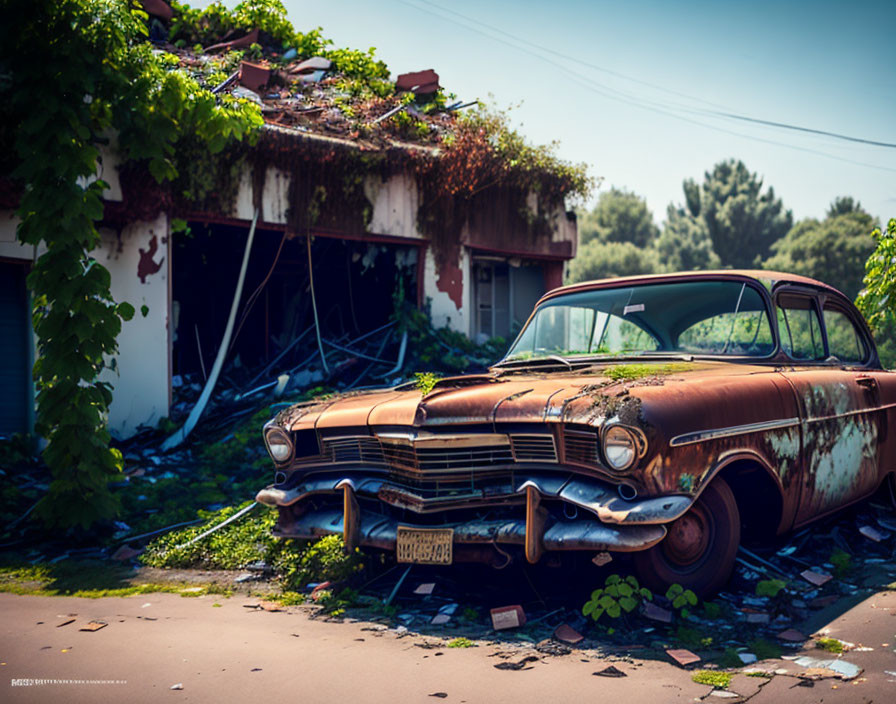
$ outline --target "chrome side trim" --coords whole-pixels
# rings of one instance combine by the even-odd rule
[[[797,416],[791,418],[760,422],[709,430],[705,430],[682,434],[671,439],[669,445],[675,447],[716,439],[758,432],[798,426],[801,422]]]

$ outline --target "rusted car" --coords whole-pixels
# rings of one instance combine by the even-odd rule
[[[399,562],[445,565],[473,560],[504,564],[515,557],[535,563],[558,551],[629,553],[640,580],[656,589],[677,582],[704,595],[720,589],[730,577],[741,538],[763,539],[795,529],[872,494],[886,481],[893,492],[896,460],[896,373],[882,370],[869,329],[851,302],[831,286],[800,276],[761,271],[720,271],[621,278],[566,286],[544,295],[505,357],[483,374],[445,378],[423,390],[412,384],[291,406],[264,427],[265,442],[275,465],[275,483],[259,492],[257,501],[280,508],[276,535],[307,538],[341,533],[347,547],[368,546],[394,552]]]

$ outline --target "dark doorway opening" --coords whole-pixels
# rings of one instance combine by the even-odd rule
[[[0,390],[0,437],[29,432],[33,402],[31,383],[31,361],[30,356],[31,336],[29,320],[30,316],[26,286],[27,264],[18,262],[0,261]]]
[[[226,326],[248,234],[248,227],[192,222],[189,235],[175,234],[173,242],[172,309],[173,374],[200,374],[211,369]],[[318,236],[312,238],[311,249],[315,292],[322,337],[333,341],[350,340],[385,324],[394,311],[393,293],[401,286],[406,298],[416,299],[418,248],[412,245],[347,240]],[[308,266],[306,237],[286,238],[282,232],[257,229],[255,236],[227,360],[238,368],[250,370],[262,367],[278,356],[295,338],[314,325]],[[277,364],[286,369],[303,361],[315,339],[311,333]]]

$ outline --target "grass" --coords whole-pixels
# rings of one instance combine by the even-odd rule
[[[844,652],[844,647],[842,642],[833,638],[822,637],[815,640],[815,646],[820,649],[829,652],[839,654]]]
[[[760,638],[750,642],[748,645],[749,651],[756,655],[759,661],[779,658],[783,652],[782,648],[776,644]]]
[[[130,569],[97,561],[83,560],[65,560],[57,563],[33,565],[12,563],[0,566],[0,592],[37,596],[66,596],[96,599],[110,597],[122,597],[153,593],[176,593],[187,598],[211,594],[230,596],[231,590],[216,584],[160,583],[132,583],[128,580]]]
[[[684,626],[679,626],[676,631],[676,638],[686,647],[696,649],[712,647],[713,638],[696,629]]]
[[[273,537],[271,530],[277,518],[276,511],[260,507],[214,533],[191,545],[180,547],[210,528],[218,525],[238,511],[240,505],[213,512],[199,512],[205,523],[168,533],[151,542],[139,560],[152,567],[172,568],[239,569],[252,562],[262,560],[272,567],[277,574],[283,590],[287,592],[300,592],[309,582],[342,581],[363,568],[362,555],[357,549],[349,555],[344,554],[342,538],[338,535],[326,536],[313,543],[299,540],[283,540]]]
[[[831,554],[829,560],[834,566],[834,575],[839,578],[843,578],[851,572],[853,568],[851,555],[841,549],[835,548]]]
[[[465,637],[457,637],[448,642],[447,645],[448,648],[465,648],[476,647],[475,643],[469,639]]]
[[[692,681],[698,684],[709,685],[717,689],[727,689],[731,682],[732,677],[731,673],[705,670],[696,671],[692,676]]]

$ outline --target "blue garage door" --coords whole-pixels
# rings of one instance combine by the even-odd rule
[[[0,261],[0,437],[29,431],[29,406],[31,402],[31,389],[29,361],[30,335],[28,301],[25,284],[26,268],[21,264]]]

